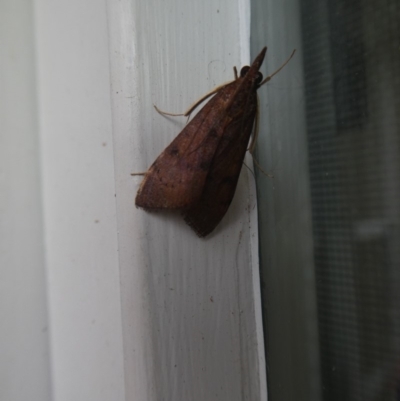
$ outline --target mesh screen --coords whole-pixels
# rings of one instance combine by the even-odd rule
[[[301,4],[302,12],[309,161],[312,203],[315,266],[316,270],[321,376],[324,400],[400,400],[400,4],[399,0],[303,0]]]

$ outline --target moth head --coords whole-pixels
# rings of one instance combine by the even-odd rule
[[[257,88],[262,81],[263,79],[263,74],[259,71],[258,71],[255,78],[255,84]],[[240,72],[240,77],[244,77],[248,72],[250,68],[250,66],[243,66]]]

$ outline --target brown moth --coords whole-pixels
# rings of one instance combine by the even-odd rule
[[[149,211],[163,209],[180,210],[186,222],[201,238],[213,231],[227,211],[233,198],[249,141],[256,120],[258,104],[256,90],[273,77],[290,59],[294,53],[276,72],[265,79],[259,71],[265,56],[267,48],[265,47],[250,66],[243,67],[238,78],[235,68],[235,80],[216,89],[215,94],[186,126],[182,131],[160,155],[146,173],[137,194],[135,202],[136,206]],[[207,95],[184,115],[189,115],[193,109],[205,99]]]

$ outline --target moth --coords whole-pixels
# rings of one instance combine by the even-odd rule
[[[235,78],[232,82],[222,85],[198,101],[183,115],[188,115],[202,102],[211,95],[215,94],[185,127],[181,132],[158,157],[147,171],[135,198],[136,206],[148,211],[165,209],[181,211],[185,222],[201,237],[206,236],[214,230],[226,213],[233,198],[244,159],[253,130],[257,131],[256,123],[258,112],[257,90],[268,81],[286,65],[294,54],[275,72],[263,80],[263,74],[259,71],[268,48],[264,47],[251,65],[242,68],[239,77],[234,67]],[[254,148],[256,135],[254,135],[249,148],[251,153]]]

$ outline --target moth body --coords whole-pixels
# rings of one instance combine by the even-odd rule
[[[180,210],[185,220],[201,238],[214,230],[225,214],[233,198],[253,127],[257,112],[257,90],[264,82],[259,71],[266,53],[266,46],[256,58],[250,67],[242,68],[240,76],[230,83],[224,86],[212,97],[154,162],[145,175],[137,194],[135,201],[136,206],[150,211],[163,209]]]

